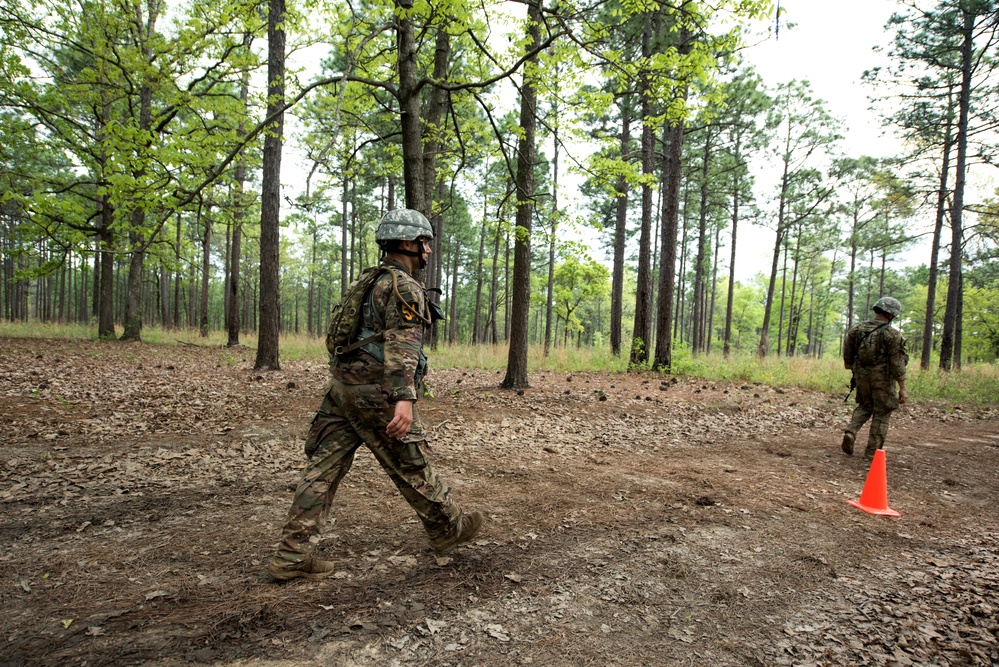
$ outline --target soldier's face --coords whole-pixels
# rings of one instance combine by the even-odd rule
[[[418,263],[420,269],[426,268],[427,264],[427,257],[432,253],[431,240],[426,238],[421,238],[411,241],[404,242],[406,245],[402,247],[410,252],[419,253]]]
[[[416,246],[415,250],[421,253],[419,259],[420,269],[426,268],[427,264],[427,259],[432,252],[431,243],[431,239],[420,238],[413,242],[414,246]]]

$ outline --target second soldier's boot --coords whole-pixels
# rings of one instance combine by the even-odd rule
[[[865,458],[872,459],[875,453],[878,449],[883,449],[884,445],[884,437],[877,434],[871,434],[868,441],[864,454]]]
[[[842,451],[848,455],[852,456],[854,451],[855,438],[855,434],[848,431],[846,431],[843,436],[842,443]]]

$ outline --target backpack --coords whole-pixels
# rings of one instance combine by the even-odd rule
[[[873,366],[884,360],[887,356],[884,346],[884,335],[875,335],[882,329],[886,327],[889,323],[885,322],[862,336],[857,347],[856,360],[861,366]]]
[[[386,269],[380,266],[376,266],[365,270],[348,288],[341,301],[332,308],[326,341],[326,346],[329,353],[334,357],[341,357],[357,348],[353,345],[361,328],[363,317],[363,302],[373,284]]]

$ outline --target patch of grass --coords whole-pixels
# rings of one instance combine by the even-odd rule
[[[0,320],[0,337],[13,338],[54,339],[89,340],[97,340],[97,328],[82,324],[62,324],[31,322],[13,322]]]
[[[607,372],[622,372],[627,370],[627,357],[614,357],[608,348],[597,348],[553,347],[545,356],[543,345],[531,345],[528,350],[527,366],[529,372],[545,371],[566,372],[594,371]],[[508,362],[509,348],[507,344],[495,345],[453,345],[441,344],[435,349],[428,349],[427,353],[430,360],[431,368],[450,368],[461,369],[472,368],[493,371],[505,371]]]
[[[996,403],[999,395],[999,364],[975,364],[958,371],[944,372],[935,367],[925,371],[910,366],[907,372],[907,388],[911,397],[938,399],[959,404],[964,403],[986,405]]]
[[[781,387],[796,387],[845,395],[848,390],[849,374],[839,358],[779,357],[772,355],[762,359],[749,352],[734,353],[727,359],[719,353],[708,355],[695,355],[683,344],[674,346],[672,374],[722,381],[759,383]],[[986,405],[995,403],[999,390],[999,364],[976,364],[948,373],[935,368],[923,372],[914,361],[909,365],[907,384],[911,400],[937,400],[952,404]],[[624,344],[621,357],[612,355],[608,347],[553,347],[545,357],[542,345],[531,345],[528,352],[528,371],[578,372],[585,371],[620,373],[628,371],[628,347]],[[432,369],[478,369],[488,371],[505,371],[508,359],[508,345],[442,345],[427,351]],[[11,322],[0,322],[0,337],[65,339],[97,341],[96,328],[91,326]],[[143,343],[167,346],[185,344],[224,348],[228,336],[222,331],[213,331],[203,339],[197,329],[175,330],[151,326],[142,328]],[[281,361],[300,361],[326,363],[327,355],[324,339],[304,334],[282,334],[279,340],[279,357]],[[239,365],[246,356],[252,361],[257,343],[256,333],[243,333],[240,338],[241,348],[226,351],[223,360],[227,366]]]

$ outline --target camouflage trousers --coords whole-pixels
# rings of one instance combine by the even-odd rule
[[[891,413],[899,407],[895,381],[873,376],[858,370],[854,375],[857,381],[856,394],[856,406],[849,424],[845,430],[855,435],[867,421],[871,420],[866,453],[871,454],[878,449],[883,449],[888,430]]]
[[[363,444],[368,448],[421,520],[433,544],[446,538],[461,524],[461,508],[450,498],[450,489],[442,483],[431,465],[424,429],[414,405],[413,423],[408,434],[401,439],[389,438],[385,430],[395,411],[379,384],[347,385],[333,379],[321,406],[313,421],[305,446],[308,462],[295,493],[276,556],[290,562],[300,562],[311,552],[326,527],[333,500],[340,482],[350,469],[357,449]]]

